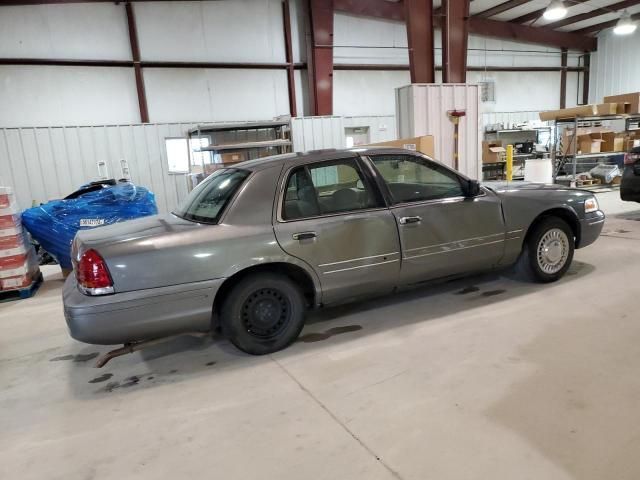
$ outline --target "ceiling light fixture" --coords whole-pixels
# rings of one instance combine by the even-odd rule
[[[621,15],[621,16],[613,30],[614,34],[621,35],[627,35],[633,33],[637,27],[637,23],[633,22],[629,13],[625,10]]]
[[[542,16],[547,20],[558,20],[564,18],[567,14],[567,8],[562,0],[552,0],[550,4],[547,7]]]

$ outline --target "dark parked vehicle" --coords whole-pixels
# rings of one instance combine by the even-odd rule
[[[421,154],[400,149],[371,148],[288,154],[241,163],[214,173],[190,193],[176,212],[79,232],[73,246],[74,273],[67,279],[64,290],[65,316],[72,336],[82,342],[101,344],[129,343],[180,333],[219,328],[239,349],[252,354],[264,354],[284,348],[295,340],[303,327],[306,309],[348,301],[367,295],[390,293],[399,287],[513,265],[535,281],[552,282],[563,276],[571,264],[574,251],[597,240],[605,219],[592,192],[559,186],[509,183],[484,186]]]
[[[625,201],[631,201],[640,202],[640,147],[634,147],[625,157],[625,165],[620,188],[621,199]]]

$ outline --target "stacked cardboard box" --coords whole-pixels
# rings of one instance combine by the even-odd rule
[[[563,154],[568,155],[574,154],[577,146],[577,150],[579,154],[583,154],[607,152],[621,152],[625,151],[625,133],[617,133],[605,127],[595,127],[591,128],[578,128],[574,145],[574,133],[573,129],[565,129],[563,132],[562,144],[563,150]]]
[[[500,162],[504,160],[504,155],[506,151],[501,140],[495,140],[491,141],[482,141],[482,159],[483,163],[496,163]]]
[[[29,243],[27,233],[23,230],[18,209],[11,189],[7,187],[0,187],[0,291],[13,290],[28,287],[39,277],[39,270],[37,258],[33,246]]]

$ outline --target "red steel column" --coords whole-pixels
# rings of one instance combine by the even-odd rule
[[[433,9],[432,0],[404,0],[410,67],[411,83],[435,83],[435,78],[434,45],[433,22]]]
[[[308,43],[308,72],[310,97],[313,115],[332,115],[333,109],[333,19],[334,13],[332,0],[309,0],[308,5],[310,29],[310,37]]]
[[[442,9],[444,16],[442,24],[442,57],[443,71],[442,75],[443,83],[466,83],[467,54],[468,36],[469,0],[443,0]]]
[[[132,57],[135,75],[138,101],[139,105],[140,117],[142,123],[149,123],[149,117],[142,68],[140,62],[140,53],[134,12],[131,2],[126,2],[125,6],[127,19]]]
[[[285,48],[285,52],[287,67],[287,81],[289,101],[290,115],[293,117],[297,116],[294,68],[294,64],[292,50],[292,46],[291,25],[289,0],[283,0],[282,4],[283,10],[283,19]]]

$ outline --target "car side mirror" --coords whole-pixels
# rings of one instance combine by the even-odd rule
[[[470,179],[466,183],[465,193],[467,197],[475,197],[479,195],[481,191],[480,184],[477,180]]]

